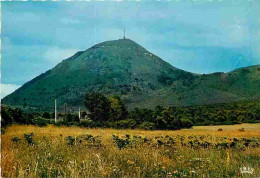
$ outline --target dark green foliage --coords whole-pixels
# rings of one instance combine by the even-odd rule
[[[185,117],[181,119],[181,122],[182,128],[190,128],[194,125],[193,124],[191,120],[191,118],[185,118]]]
[[[33,121],[35,117],[39,117],[38,114],[26,113],[23,112],[23,124],[32,124],[32,125],[37,123],[33,123],[35,122]]]
[[[39,127],[43,127],[46,126],[49,120],[47,118],[47,120],[43,118],[38,116],[38,117],[33,118],[32,123],[39,126]]]
[[[35,134],[31,133],[29,134],[24,134],[25,139],[29,145],[34,145],[33,135]]]
[[[128,113],[124,103],[119,96],[116,96],[114,95],[110,97],[109,96],[109,100],[111,104],[110,105],[110,113],[111,113],[110,117],[112,121],[116,121],[125,119],[126,118],[127,118]]]
[[[65,121],[70,123],[73,122],[79,122],[79,119],[78,115],[69,113],[69,115],[68,113],[65,117]]]
[[[51,117],[50,113],[48,112],[43,112],[42,115],[43,118],[50,119]]]
[[[22,112],[23,111],[19,108],[15,108],[12,113],[12,117],[14,122],[21,124],[23,123]]]
[[[117,148],[121,149],[120,150],[128,146],[131,142],[129,135],[128,137],[127,135],[126,139],[120,138],[118,136],[112,135],[113,140],[114,144],[118,147]]]
[[[21,141],[22,140],[18,137],[13,137],[11,140],[15,143],[17,143]]]
[[[86,115],[87,117],[87,112],[85,111],[84,110],[81,114],[81,115],[84,119]]]
[[[75,144],[75,139],[76,141],[75,137],[69,136],[65,139],[67,140],[67,144],[71,146]]]
[[[58,123],[53,123],[54,125],[59,126],[66,126],[68,127],[72,124],[70,123],[65,120],[64,121],[62,120],[60,121],[56,122]]]
[[[130,112],[130,118],[134,119],[137,123],[138,124],[140,124],[144,122],[145,121],[149,122],[153,122],[154,121],[154,117],[153,112],[151,109],[141,108],[135,108],[134,111]]]
[[[126,129],[128,128],[133,129],[137,127],[137,124],[135,120],[133,119],[124,119],[126,120],[122,120],[113,122],[109,122],[109,123],[108,125],[113,128],[122,129]]]
[[[19,124],[33,124],[32,120],[34,116],[31,114],[27,113],[23,113],[21,109],[19,108],[12,108],[9,106],[3,106],[2,104],[1,109],[1,121],[2,127],[5,127],[14,123]]]
[[[145,122],[141,123],[138,127],[141,129],[148,130],[153,130],[157,127],[156,126],[154,123],[150,122]]]
[[[12,124],[14,121],[12,115],[13,110],[8,106],[9,107],[5,107],[1,106],[1,127],[5,127]]]
[[[164,72],[162,72],[158,77],[158,81],[163,84],[166,85],[171,85],[174,80],[174,78],[170,75]]]
[[[195,125],[214,125],[248,123],[256,123],[260,122],[260,104],[259,100],[251,101],[246,101],[227,104],[221,104],[185,107],[178,106],[164,107],[158,106],[153,109],[140,108],[136,108],[128,113],[124,106],[123,102],[119,97],[111,96],[109,101],[105,95],[98,94],[98,97],[91,96],[92,103],[96,103],[101,100],[101,102],[106,103],[103,110],[102,105],[98,104],[94,105],[98,108],[92,108],[93,112],[89,112],[93,114],[98,111],[102,111],[102,114],[98,113],[100,118],[103,114],[107,120],[99,119],[95,120],[89,119],[79,121],[78,114],[72,113],[65,115],[61,113],[59,114],[62,120],[55,124],[56,126],[64,125],[68,126],[73,125],[84,127],[96,128],[99,127],[107,127],[121,129],[126,129],[128,128],[133,129],[137,128],[153,130],[154,129],[172,130],[184,128],[189,128]],[[2,106],[2,127],[5,127],[11,124],[32,124],[40,126],[45,126],[48,124],[54,124],[54,120],[42,118],[43,113],[27,113],[15,108],[13,108],[6,106]]]
[[[223,150],[228,149],[230,148],[239,150],[252,147],[258,147],[260,144],[260,139],[256,137],[248,138],[233,138],[233,139],[229,137],[215,137],[212,140],[212,136],[208,135],[202,136],[187,136],[189,137],[177,135],[172,136],[168,135],[164,136],[158,136],[147,138],[143,138],[140,136],[136,136],[135,134],[132,138],[130,135],[126,134],[125,136],[120,138],[119,136],[113,135],[112,136],[112,137],[114,144],[118,149],[131,148],[139,146],[144,146],[142,145],[147,144],[152,147],[167,147],[170,149],[176,149],[176,146],[179,146],[196,149],[216,149]],[[200,161],[200,159],[195,158],[194,161]]]
[[[90,112],[89,117],[94,121],[107,121],[109,120],[110,106],[110,102],[105,96],[100,93],[89,93],[85,95],[85,102],[84,100],[85,106],[89,111]]]
[[[101,137],[99,136],[95,136],[88,134],[87,135],[71,136],[66,137],[66,141],[69,146],[80,145],[81,145],[85,147],[91,148],[95,147],[96,148],[100,148],[104,146],[102,143]]]
[[[250,73],[250,70],[246,68],[242,68],[244,69],[241,69],[241,72],[245,74]]]
[[[95,123],[91,120],[89,119],[87,120],[81,121],[79,126],[83,127],[87,127],[91,128],[94,127]]]

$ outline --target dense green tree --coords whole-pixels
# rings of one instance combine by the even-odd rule
[[[51,117],[50,113],[48,112],[43,112],[42,115],[43,118],[50,119]]]
[[[85,112],[84,110],[81,114],[82,118],[86,118],[85,117],[87,114],[86,110]]]
[[[125,108],[124,104],[120,98],[112,95],[108,100],[104,95],[97,93],[92,93],[87,95],[86,96],[85,104],[90,113],[89,115],[90,119],[83,123],[81,126],[90,127],[103,127],[126,128],[159,129],[175,129],[188,128],[194,125],[232,124],[247,122],[260,122],[260,102],[256,101],[243,101],[235,103],[225,104],[220,104],[197,106],[187,107],[173,106],[165,108],[158,106],[153,109],[154,110],[143,108],[137,108],[126,115],[127,110]],[[1,112],[2,120],[1,118],[2,128],[12,124],[33,124],[43,126],[53,121],[54,113],[51,113],[52,120],[46,119],[51,115],[47,113],[35,112],[28,113],[18,108],[14,108],[7,106],[1,106]],[[64,122],[59,122],[60,125],[66,125],[68,126],[73,124],[78,125],[79,123],[79,119],[78,114],[72,113],[65,116],[59,112],[59,117],[65,118]],[[82,115],[86,114],[84,111]]]
[[[134,111],[133,110],[130,114],[130,117],[135,120],[136,120],[137,123],[140,124],[143,122],[154,122],[155,120],[154,116],[153,115],[153,111],[151,109],[143,108],[135,108]]]
[[[10,107],[5,107],[1,106],[1,126],[4,127],[5,127],[12,124],[14,122],[12,116],[12,111]]]
[[[17,123],[22,124],[24,123],[22,110],[20,108],[16,108],[14,109],[13,110],[12,115],[13,121]]]
[[[85,95],[85,102],[84,100],[85,106],[89,111],[90,112],[89,117],[94,121],[108,121],[110,117],[110,102],[105,96],[100,93],[89,93]]]
[[[110,98],[109,96],[109,100],[111,104],[110,105],[111,120],[117,121],[120,120],[126,119],[128,114],[127,110],[124,103],[121,99],[120,97],[113,95]]]
[[[190,128],[194,125],[193,124],[191,120],[191,118],[187,117],[183,117],[181,120],[181,128]]]

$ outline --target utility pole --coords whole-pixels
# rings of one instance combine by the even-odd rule
[[[56,99],[55,100],[55,123],[57,123],[57,112]]]
[[[79,119],[81,119],[80,108],[79,109]]]

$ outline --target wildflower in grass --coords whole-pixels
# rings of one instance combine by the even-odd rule
[[[134,163],[133,161],[129,160],[126,162],[131,165],[135,164]]]
[[[106,170],[103,174],[105,177],[108,176],[108,172]]]
[[[167,175],[167,177],[172,177],[172,173],[168,172]]]
[[[192,170],[189,172],[192,173],[196,174],[196,171]]]
[[[202,161],[202,158],[194,158],[195,161]]]
[[[117,167],[115,166],[113,166],[113,171],[114,173],[117,169]]]
[[[166,167],[164,166],[162,166],[162,169],[166,169]]]
[[[254,168],[248,167],[244,167],[240,168],[240,173],[243,174],[253,174],[254,170]]]

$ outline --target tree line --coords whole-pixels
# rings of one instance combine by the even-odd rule
[[[158,106],[153,109],[143,108],[136,108],[131,111],[127,110],[124,102],[120,97],[113,95],[108,97],[100,93],[89,93],[85,95],[84,103],[87,111],[81,112],[81,117],[85,119],[80,120],[78,114],[74,113],[64,114],[66,113],[59,113],[59,117],[63,119],[56,123],[54,123],[54,113],[46,112],[38,113],[40,112],[28,113],[24,112],[19,108],[13,108],[9,106],[1,106],[1,114],[2,118],[1,123],[3,127],[13,124],[32,124],[41,126],[45,126],[47,124],[66,125],[68,126],[73,125],[87,127],[105,127],[122,129],[129,128],[134,129],[136,128],[153,130],[154,129],[174,129],[189,128],[195,125],[209,125],[232,124],[236,124],[246,122],[254,123],[255,122],[260,122],[260,101],[246,101],[224,104],[217,104],[185,107],[177,106],[162,107]]]

